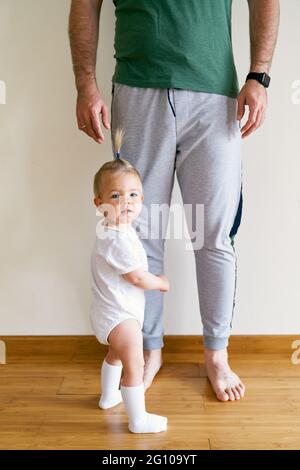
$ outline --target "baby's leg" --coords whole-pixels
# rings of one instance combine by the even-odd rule
[[[122,398],[121,393],[119,389],[122,369],[122,364],[116,353],[115,353],[111,347],[109,347],[109,351],[104,360],[101,369],[101,395],[99,403],[99,407],[103,409],[107,409],[113,407],[122,402]]]
[[[119,357],[110,345],[108,351],[108,352],[105,358],[105,361],[109,364],[115,366],[122,366],[122,363]]]
[[[129,319],[124,321],[111,331],[109,338],[109,342],[113,350],[121,360],[123,365],[123,376],[121,382],[121,392],[128,416],[129,420],[129,430],[134,433],[149,433],[165,431],[167,428],[167,418],[145,412],[145,396],[143,380],[143,370],[144,366],[142,333],[138,321]]]

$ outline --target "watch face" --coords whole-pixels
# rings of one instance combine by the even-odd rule
[[[263,73],[262,80],[262,84],[266,87],[268,87],[270,82],[270,77],[265,73]]]

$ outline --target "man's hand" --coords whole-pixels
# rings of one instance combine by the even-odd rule
[[[158,276],[163,282],[163,284],[161,288],[159,290],[162,292],[168,292],[170,288],[170,284],[166,276],[162,274]]]
[[[261,126],[264,120],[267,106],[267,92],[264,86],[255,80],[249,79],[245,84],[241,90],[238,99],[238,103],[237,120],[241,120],[244,115],[245,111],[245,106],[249,106],[249,113],[247,121],[241,129],[242,139],[248,136],[258,128]]]
[[[104,127],[109,130],[110,128],[108,108],[102,99],[96,84],[92,83],[78,90],[76,113],[77,117],[78,128],[86,133],[90,137],[94,139],[98,143],[104,143],[104,137],[100,122],[100,116]]]

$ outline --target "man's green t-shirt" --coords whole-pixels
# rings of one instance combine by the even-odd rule
[[[238,82],[233,55],[231,37],[231,12],[232,0],[113,0],[115,7],[116,22],[115,31],[115,50],[116,66],[112,81],[139,87],[177,88],[221,94],[232,97],[236,97],[238,93]]]

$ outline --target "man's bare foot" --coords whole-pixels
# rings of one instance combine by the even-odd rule
[[[153,350],[144,350],[144,358],[145,362],[144,371],[144,379],[143,377],[144,385],[144,389],[146,390],[150,387],[152,383],[154,378],[160,369],[162,365],[163,361],[162,360],[162,354],[161,349],[155,349]]]
[[[205,364],[208,377],[212,387],[217,397],[221,401],[231,401],[238,400],[244,396],[245,392],[245,386],[237,375],[229,368],[227,349],[217,350],[205,349],[204,356],[205,354]]]

